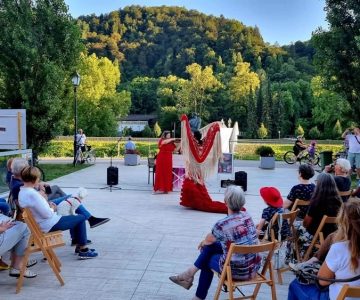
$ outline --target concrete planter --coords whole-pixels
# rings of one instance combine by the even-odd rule
[[[265,169],[274,169],[275,167],[275,157],[260,157],[260,168]]]

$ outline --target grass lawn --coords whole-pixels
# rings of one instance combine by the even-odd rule
[[[52,180],[59,177],[69,174],[74,172],[91,166],[92,165],[86,164],[76,165],[76,167],[72,166],[74,165],[69,163],[65,164],[58,164],[60,163],[54,164],[49,163],[51,164],[40,163],[39,166],[44,172],[45,174],[45,180],[48,181]]]

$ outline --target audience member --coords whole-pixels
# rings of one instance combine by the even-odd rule
[[[351,186],[351,180],[349,177],[349,172],[351,171],[351,167],[350,162],[346,159],[342,158],[338,158],[335,162],[334,164],[325,167],[324,171],[328,173],[334,173],[334,179],[336,183],[337,187],[340,192],[345,192],[350,190]],[[342,200],[345,202],[348,200],[349,196],[342,196]]]
[[[14,158],[12,165],[12,169],[13,177],[11,183],[11,190],[12,200],[16,203],[18,202],[18,198],[21,186],[23,186],[23,182],[21,178],[21,172],[24,168],[28,166],[28,162],[24,159],[20,158]],[[91,228],[94,228],[103,224],[104,224],[110,220],[109,218],[99,218],[95,217],[81,204],[76,211],[76,213],[83,215],[89,223]],[[37,191],[41,193],[42,197],[47,198],[46,189],[45,185],[37,183],[35,187]],[[51,200],[52,206],[54,208],[60,203],[66,199],[62,197],[58,199]]]
[[[40,179],[40,173],[39,168],[27,166],[21,172],[21,177],[23,182],[23,186],[21,186],[19,196],[19,205],[23,208],[29,208],[40,228],[44,233],[60,230],[70,230],[72,233],[72,237],[76,242],[76,247],[75,251],[78,255],[79,259],[90,259],[98,256],[98,253],[93,249],[86,248],[87,240],[87,236],[85,218],[83,215],[76,215],[60,216],[55,213],[45,198],[40,195],[35,189]]]
[[[281,214],[284,212],[283,205],[283,200],[279,191],[279,190],[274,187],[262,187],[260,190],[260,194],[263,199],[268,206],[263,210],[260,222],[256,226],[258,234],[260,238],[264,235],[264,233],[267,228],[268,224],[273,217],[277,213]],[[290,235],[290,230],[288,222],[284,219],[281,230],[281,236],[283,240]],[[278,228],[277,223],[274,227],[276,239],[278,234]],[[268,236],[270,240],[270,235],[268,235]]]
[[[134,142],[133,143],[131,136],[130,138],[129,136],[128,141],[125,145],[125,153],[128,154],[138,154],[140,153],[136,150],[136,146]]]
[[[360,201],[351,199],[343,205],[337,218],[338,230],[334,235],[330,249],[318,273],[319,277],[331,279],[347,279],[360,274]],[[329,286],[329,290],[320,290],[315,284],[305,285],[295,279],[289,286],[288,300],[317,299],[328,299],[335,300],[339,294],[342,287],[345,283],[337,282],[332,283],[324,280],[319,280],[319,285],[324,287]],[[360,280],[349,282],[345,282],[351,286],[360,286]]]
[[[220,273],[226,258],[230,242],[240,245],[253,245],[258,244],[258,240],[256,236],[256,229],[252,219],[246,211],[241,211],[245,203],[245,194],[239,186],[230,185],[226,190],[224,200],[228,210],[228,216],[218,221],[214,226],[212,230],[198,246],[200,253],[193,266],[184,272],[169,278],[173,282],[189,290],[193,283],[195,273],[201,269],[196,295],[193,300],[205,299],[212,281],[213,275],[212,269]],[[234,279],[241,280],[246,280],[254,278],[260,266],[261,258],[258,254],[248,255],[237,255],[232,261],[232,274]]]
[[[287,197],[284,201],[283,207],[290,210],[296,199],[305,200],[309,201],[310,200],[315,189],[315,184],[311,183],[310,180],[314,175],[314,169],[309,165],[305,164],[299,166],[298,174],[298,178],[300,183],[292,187]],[[304,206],[298,208],[300,209],[297,217],[300,219],[304,218],[307,212],[308,207]]]
[[[0,214],[0,256],[4,254],[8,251],[11,251],[11,263],[10,265],[9,276],[15,277],[19,277],[21,268],[23,263],[23,259],[28,242],[29,237],[30,233],[26,224],[18,221],[13,221],[10,217]],[[38,275],[28,269],[26,269],[23,277],[29,278],[33,278]],[[30,260],[26,267],[30,267],[36,264],[38,262],[35,260]],[[2,270],[9,268],[3,261]]]
[[[351,166],[355,165],[356,169],[357,177],[357,179],[360,179],[360,129],[359,127],[355,127],[352,131],[350,128],[346,129],[342,136],[344,138],[348,141],[349,144],[348,159],[350,162]]]
[[[314,193],[310,201],[310,205],[307,213],[303,221],[303,225],[298,228],[298,236],[299,234],[298,242],[300,249],[301,257],[307,249],[324,215],[331,217],[336,217],[342,204],[342,200],[338,192],[334,178],[330,174],[322,173],[317,176],[317,181]],[[331,224],[326,224],[323,229],[324,237],[325,238],[337,229]]]

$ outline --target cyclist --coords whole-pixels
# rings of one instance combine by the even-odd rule
[[[307,145],[304,143],[304,139],[303,136],[299,135],[301,136],[297,136],[297,138],[294,144],[293,149],[295,156],[296,154],[297,160],[300,160],[300,155],[303,151],[307,149]]]
[[[86,143],[86,135],[84,134],[82,129],[80,129],[79,128],[78,133],[76,136],[76,142],[79,147],[81,147],[82,152],[85,152],[86,151],[85,147]]]

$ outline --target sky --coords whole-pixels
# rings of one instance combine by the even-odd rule
[[[324,11],[325,0],[167,0],[169,1],[161,0],[64,0],[69,7],[70,14],[75,18],[81,15],[108,13],[112,11],[132,5],[149,6],[180,6],[189,9],[194,9],[206,14],[211,15],[218,16],[222,15],[226,18],[237,20],[248,26],[258,26],[265,41],[273,44],[277,42],[281,45],[286,45],[299,40],[304,41],[311,39],[311,33],[319,27],[327,28],[326,15]]]

